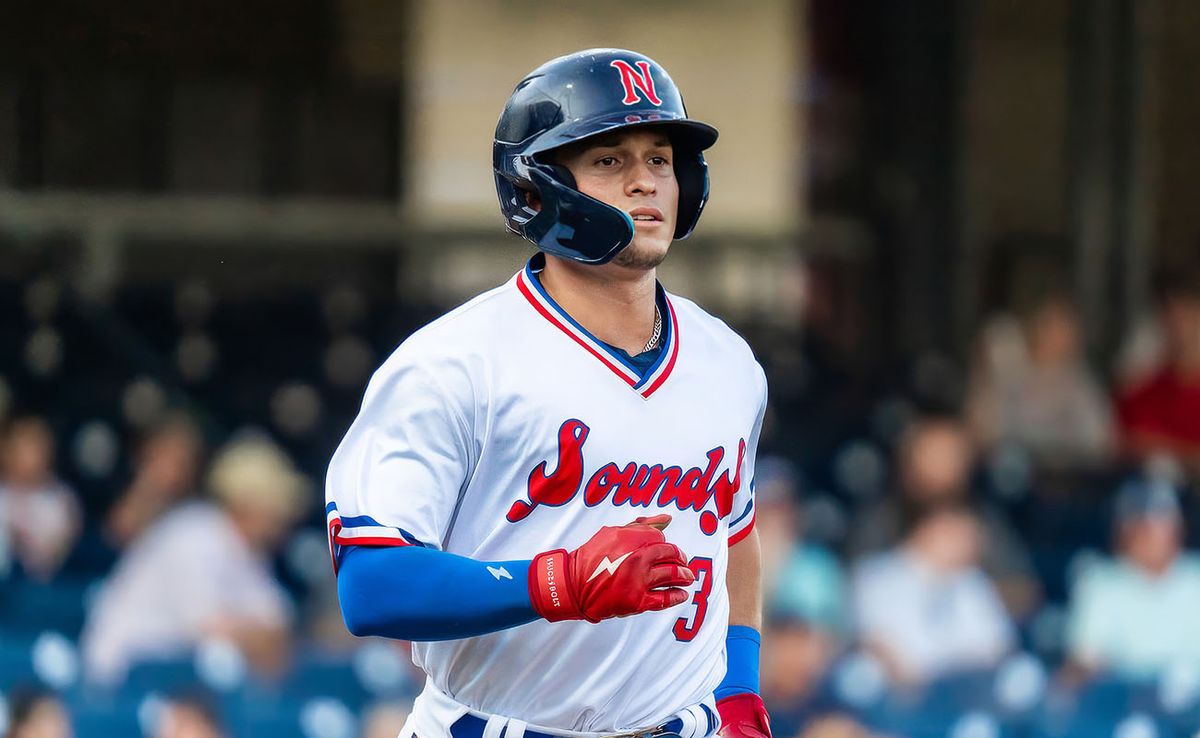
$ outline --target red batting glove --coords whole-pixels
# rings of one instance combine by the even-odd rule
[[[666,540],[662,530],[670,521],[669,514],[639,519],[623,527],[605,526],[579,548],[571,552],[561,549],[545,552],[535,557],[529,571],[529,587],[534,608],[546,621],[583,620],[593,622],[677,606],[689,596],[683,588],[696,581],[681,550]]]
[[[722,738],[771,738],[771,733],[768,713],[760,696],[750,692],[733,695],[719,700],[716,704],[722,723],[719,733]]]

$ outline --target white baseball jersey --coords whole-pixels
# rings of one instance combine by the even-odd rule
[[[755,454],[766,401],[766,379],[745,341],[690,301],[657,290],[665,337],[660,359],[643,373],[580,326],[551,299],[538,282],[540,254],[505,284],[470,301],[410,336],[372,376],[360,413],[332,458],[326,484],[332,546],[421,544],[479,560],[530,559],[547,549],[575,549],[605,525],[625,525],[640,516],[668,513],[674,517],[665,537],[683,550],[697,576],[690,599],[672,609],[595,623],[539,621],[474,638],[414,644],[414,659],[439,690],[470,709],[571,731],[617,732],[646,727],[709,697],[724,676],[729,605],[725,582],[729,546],[749,533],[754,523],[753,476]]]

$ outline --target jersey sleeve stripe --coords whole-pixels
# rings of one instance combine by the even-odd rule
[[[336,523],[339,537],[358,540],[368,537],[373,537],[403,540],[406,544],[427,547],[424,543],[404,529],[394,526],[383,525],[370,516],[366,515],[350,516],[340,516],[336,504],[331,502],[327,506],[327,522],[332,530]]]
[[[738,530],[730,534],[728,541],[728,546],[732,547],[743,539],[753,530],[756,517],[756,515],[751,515],[748,523]]]
[[[370,516],[363,515],[357,516],[340,516],[343,527],[347,528],[368,526],[371,527],[389,527],[383,525]]]
[[[409,545],[424,546],[412,536],[401,529],[379,526],[371,526],[349,527],[341,526],[335,534],[335,540],[340,544],[362,544],[367,541],[383,541],[390,545]]]
[[[750,514],[754,506],[754,501],[752,497],[743,510],[730,524],[731,529],[736,526],[748,515]]]
[[[337,570],[338,553],[343,546],[352,545],[375,546],[406,546],[429,547],[403,528],[382,525],[367,515],[341,517],[335,503],[331,502],[327,504],[328,543],[335,574]]]

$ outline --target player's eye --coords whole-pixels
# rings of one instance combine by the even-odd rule
[[[616,157],[612,156],[605,156],[599,158],[596,163],[601,166],[608,167],[616,165],[617,161]]]
[[[649,163],[653,166],[666,166],[670,164],[669,160],[665,157],[661,156],[655,156],[650,158]]]

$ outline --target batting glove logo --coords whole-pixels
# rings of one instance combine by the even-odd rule
[[[594,571],[585,582],[589,582],[593,580],[603,572],[607,572],[610,576],[615,573],[618,568],[632,553],[632,550],[620,556],[615,561],[611,561],[606,555],[599,563]]]

